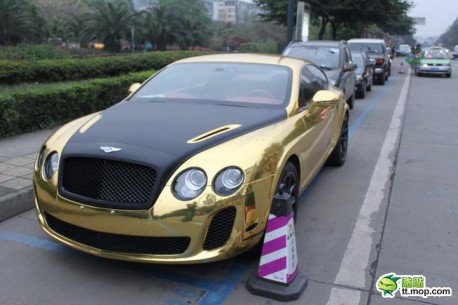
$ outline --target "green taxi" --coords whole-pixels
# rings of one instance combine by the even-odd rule
[[[415,74],[418,76],[425,74],[442,74],[449,78],[451,77],[452,70],[450,57],[447,52],[445,48],[439,47],[430,47],[432,48],[425,49],[422,53],[416,65],[414,65]]]

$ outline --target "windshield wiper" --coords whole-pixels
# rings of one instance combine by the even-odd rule
[[[320,68],[324,70],[333,70],[333,69],[329,67],[324,65],[320,65]]]

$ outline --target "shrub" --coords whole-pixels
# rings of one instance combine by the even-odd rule
[[[70,55],[63,51],[52,46],[48,45],[21,44],[15,47],[10,47],[0,48],[0,60],[25,60],[29,61],[51,59],[61,59],[70,58]]]
[[[10,62],[6,61],[0,62],[0,84],[15,84],[27,82],[53,82],[94,78],[116,76],[132,72],[150,70],[157,70],[179,59],[205,54],[203,52],[187,51],[168,51],[164,52],[155,52],[129,55],[98,58],[82,59],[47,60]]]
[[[37,130],[54,127],[90,113],[104,109],[124,99],[128,94],[128,89],[132,83],[138,82],[142,82],[154,73],[154,71],[144,71],[111,78],[62,84],[30,86],[21,90],[13,90],[9,92],[4,92],[0,94],[0,138]]]

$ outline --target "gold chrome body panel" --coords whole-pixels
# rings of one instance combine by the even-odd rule
[[[297,165],[300,178],[299,192],[304,190],[326,161],[337,142],[344,117],[349,110],[341,90],[334,88],[320,94],[320,100],[311,104],[307,109],[299,111],[298,104],[299,81],[300,71],[304,61],[275,56],[239,55],[230,61],[251,62],[255,61],[280,63],[291,68],[293,72],[293,82],[291,99],[286,107],[287,119],[229,140],[192,156],[181,164],[168,179],[151,208],[146,210],[131,210],[94,207],[64,198],[58,191],[58,171],[49,182],[44,177],[41,164],[35,168],[34,181],[36,210],[41,227],[53,238],[75,249],[106,258],[134,261],[162,263],[198,263],[225,259],[241,253],[259,243],[263,235],[272,201],[282,169],[290,159]],[[94,231],[123,235],[165,237],[186,236],[191,238],[190,246],[184,253],[171,255],[158,255],[123,253],[96,249],[69,239],[53,231],[48,225],[44,216],[45,212],[64,222]],[[219,211],[228,207],[235,207],[236,215],[230,238],[224,246],[210,251],[204,251],[202,247],[212,218]],[[178,200],[173,194],[172,185],[177,175],[184,170],[193,167],[201,168],[207,173],[208,185],[202,194],[193,200],[187,201]],[[51,136],[45,143],[45,158],[53,151],[61,153],[70,137],[76,132],[84,132],[99,120],[103,116],[98,113],[78,119],[64,126]],[[235,165],[244,171],[245,179],[240,189],[231,196],[221,196],[215,193],[212,187],[212,182],[221,169]],[[216,55],[203,58],[193,58],[185,60],[190,62],[205,61],[224,61],[226,56]],[[245,206],[251,204],[255,201],[253,210],[247,215]],[[202,135],[195,135],[198,141]],[[213,133],[210,129],[207,136]]]

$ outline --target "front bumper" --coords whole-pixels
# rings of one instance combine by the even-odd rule
[[[221,198],[209,192],[205,192],[192,202],[180,202],[169,192],[163,191],[151,209],[143,210],[125,210],[96,207],[90,206],[64,198],[58,193],[56,189],[35,175],[34,180],[36,210],[40,226],[54,239],[72,248],[94,255],[111,259],[154,263],[177,264],[210,262],[229,258],[239,254],[254,246],[260,242],[266,223],[272,199],[270,192],[272,177],[253,182],[250,186],[256,199],[255,207],[248,218],[247,201],[254,196],[245,196],[249,185],[245,185],[232,196]],[[150,244],[157,243],[157,247]]]
[[[419,66],[418,72],[422,73],[439,74],[446,74],[451,73],[451,66],[426,66],[428,67],[423,66]]]

